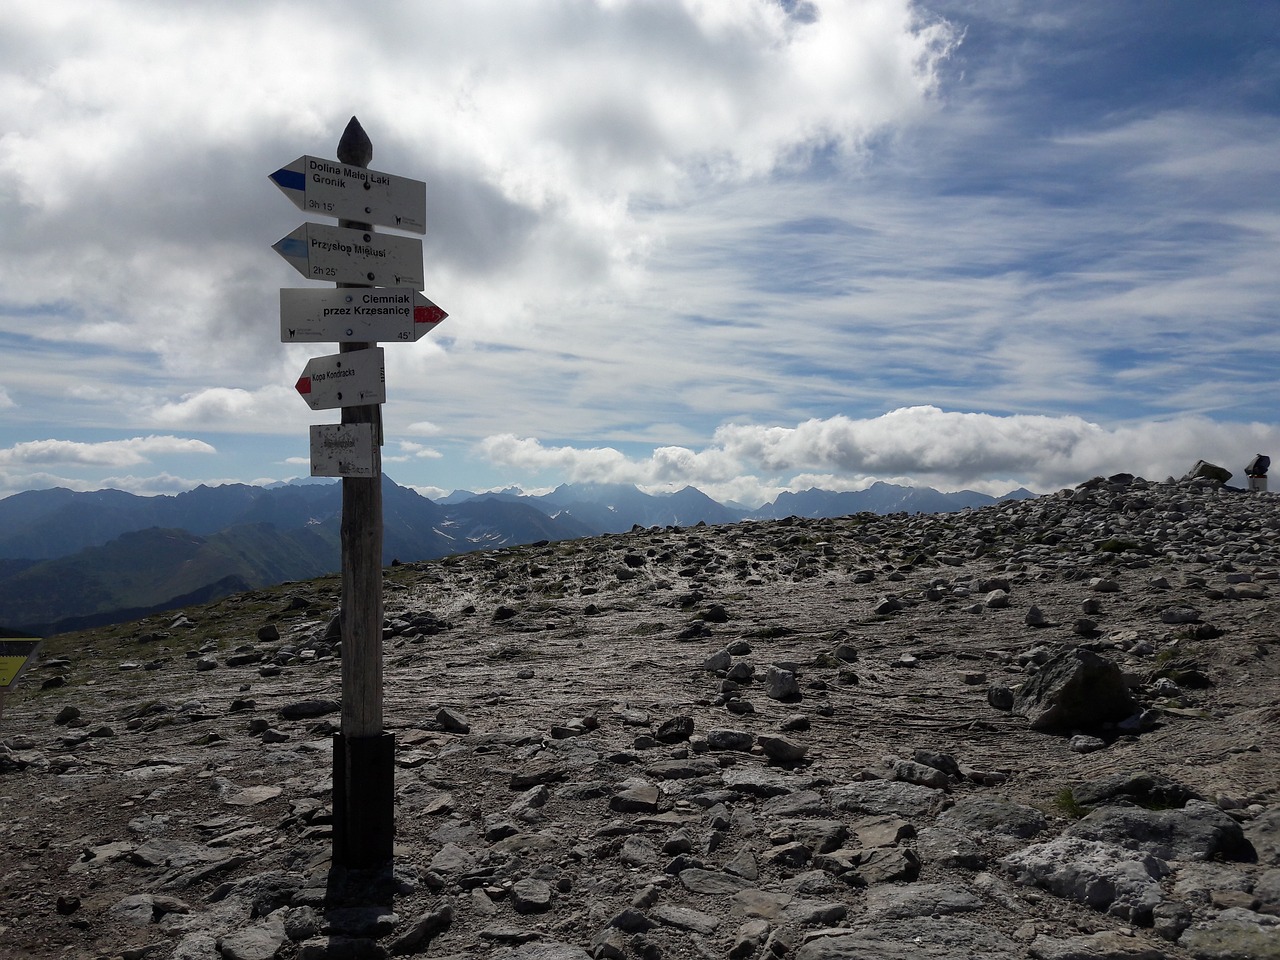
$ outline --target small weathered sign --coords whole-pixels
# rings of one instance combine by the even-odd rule
[[[375,466],[375,439],[374,424],[365,423],[310,425],[311,477],[359,477],[370,478],[378,476]]]
[[[7,688],[14,683],[25,670],[34,657],[37,650],[42,642],[41,638],[12,635],[12,631],[0,631],[0,690]]]
[[[317,410],[384,403],[386,399],[385,382],[384,348],[376,347],[313,358],[309,360],[295,388],[313,410]]]
[[[281,342],[369,342],[416,341],[432,330],[447,316],[446,312],[420,293],[410,288],[386,288],[298,289],[282,288],[280,292]]]
[[[425,234],[425,182],[335,161],[303,155],[268,176],[298,208],[308,213],[385,226]]]
[[[303,276],[313,280],[395,287],[401,286],[421,290],[424,285],[422,242],[418,239],[313,223],[305,223],[274,244],[273,248]]]

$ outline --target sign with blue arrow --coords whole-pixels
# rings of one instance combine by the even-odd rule
[[[410,287],[417,291],[424,287],[422,242],[418,239],[313,223],[305,223],[274,244],[273,248],[303,276],[313,280],[380,286]]]
[[[300,209],[308,213],[388,227],[421,234],[425,232],[425,183],[332,160],[303,156],[268,175],[278,188]]]

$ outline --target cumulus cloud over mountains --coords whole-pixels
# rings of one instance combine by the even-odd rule
[[[1139,427],[1105,428],[1077,417],[1010,416],[949,412],[928,405],[898,409],[879,417],[857,420],[842,416],[804,422],[796,426],[724,425],[705,448],[661,447],[646,457],[629,457],[614,448],[547,447],[536,440],[506,434],[486,438],[480,446],[484,456],[496,464],[519,471],[559,473],[574,481],[627,482],[653,486],[694,485],[716,496],[762,503],[784,489],[859,489],[878,477],[951,489],[969,488],[999,494],[1022,482],[1044,492],[1101,473],[1116,472],[1117,462],[1153,480],[1184,473],[1198,458],[1215,458],[1238,474],[1249,450],[1280,444],[1280,427],[1254,423],[1226,431],[1208,419],[1190,418]]]

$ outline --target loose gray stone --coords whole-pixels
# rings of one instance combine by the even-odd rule
[[[1184,483],[1195,480],[1208,480],[1218,483],[1226,483],[1234,476],[1231,471],[1200,458],[1180,480]]]
[[[1280,960],[1280,918],[1238,909],[1223,910],[1217,918],[1197,924],[1186,930],[1177,943],[1198,960]]]
[[[780,919],[784,911],[792,902],[794,898],[789,894],[750,888],[733,894],[733,911],[735,916],[752,917],[773,921]]]
[[[153,838],[134,849],[129,858],[135,863],[144,866],[161,866],[178,869],[227,859],[228,855],[225,851],[215,850],[201,844],[164,838]]]
[[[882,780],[856,782],[831,788],[829,795],[832,809],[857,813],[880,814],[892,814],[912,819],[935,815],[946,802],[947,796],[943,791],[914,784]]]
[[[819,816],[830,812],[827,804],[821,795],[816,790],[798,790],[794,793],[778,795],[765,801],[760,807],[760,811],[764,816],[776,818]]]
[[[1063,938],[1037,936],[1027,950],[1034,960],[1165,960],[1166,950],[1132,936],[1122,936],[1110,930],[1093,934]]]
[[[466,873],[476,869],[477,861],[474,855],[469,851],[453,843],[446,843],[435,855],[430,861],[429,869],[437,874],[448,875]]]
[[[709,936],[717,930],[721,923],[720,919],[693,909],[667,905],[659,905],[649,911],[649,916],[660,924],[694,932],[704,936]]]
[[[279,714],[283,719],[292,720],[313,718],[341,711],[341,704],[337,701],[326,699],[312,699],[287,704],[279,709]]]
[[[656,863],[658,858],[658,852],[652,841],[642,836],[633,836],[626,838],[618,854],[620,860],[631,866],[644,866]]]
[[[845,919],[848,913],[848,906],[842,902],[802,899],[795,899],[784,908],[784,919],[789,923],[801,926],[826,926],[837,923]]]
[[[661,780],[686,780],[711,776],[719,773],[720,767],[717,761],[710,757],[692,757],[687,759],[659,761],[648,765],[644,768],[646,774]]]
[[[756,739],[770,761],[785,766],[795,765],[803,761],[808,753],[808,747],[797,743],[787,738],[778,736],[762,735]]]
[[[1073,752],[1082,754],[1095,752],[1105,749],[1107,745],[1106,742],[1099,738],[1082,734],[1071,737],[1069,744],[1069,749]]]
[[[1109,843],[1141,851],[1163,860],[1173,859],[1199,861],[1218,859],[1253,860],[1256,852],[1244,837],[1241,825],[1217,807],[1204,801],[1189,801],[1182,810],[1149,810],[1137,807],[1106,806],[1096,809],[1067,829],[1064,836]]]
[[[619,812],[656,812],[662,793],[658,786],[649,781],[626,781],[609,801],[610,809]]]
[[[1046,830],[1047,822],[1043,813],[1037,809],[1002,799],[977,797],[959,800],[938,817],[938,824],[969,832],[996,833],[1028,840]]]
[[[757,861],[751,849],[743,848],[734,857],[725,864],[724,868],[725,872],[733,874],[746,880],[753,881],[757,880],[759,876],[759,869]]]
[[[707,744],[711,750],[722,751],[737,751],[746,752],[750,750],[754,742],[753,735],[745,731],[732,729],[716,728],[708,731],[706,735]]]
[[[727,649],[721,649],[704,660],[703,665],[703,669],[711,672],[718,672],[728,670],[732,662],[732,656]]]
[[[557,941],[544,941],[528,943],[503,949],[491,955],[492,960],[592,960],[591,956],[580,947]]]
[[[934,767],[911,760],[893,758],[889,766],[890,779],[937,789],[943,789],[949,784],[950,779],[946,773]]]
[[[1047,843],[1035,845],[1006,856],[1001,862],[1003,867],[1013,873],[1018,883],[1043,887],[1060,896],[1142,925],[1150,923],[1152,910],[1162,899],[1159,881],[1170,872],[1169,865],[1156,857],[1091,840],[1063,837]]]
[[[899,919],[928,916],[942,916],[982,909],[986,904],[982,899],[964,888],[938,883],[909,883],[900,885],[873,887],[866,892],[866,914],[868,920]]]
[[[168,913],[187,914],[191,913],[191,906],[174,897],[150,894],[136,894],[127,896],[112,906],[109,912],[139,926],[146,926],[157,922]]]
[[[1083,648],[1063,652],[1049,661],[1021,687],[1015,699],[1013,710],[1016,714],[1027,717],[1033,730],[1058,730],[1089,729],[1129,717],[1136,709],[1120,669],[1117,665]]]
[[[951,917],[942,919],[924,918],[882,922],[872,927],[823,930],[809,936],[795,954],[795,960],[925,960],[1012,960],[1023,956],[1023,950],[1013,941],[987,928],[967,920]]]
[[[766,921],[758,919],[749,919],[739,927],[733,944],[729,952],[730,960],[745,960],[754,956],[770,932],[770,926]]]
[[[799,686],[794,672],[772,664],[766,671],[765,680],[765,695],[771,699],[781,701],[797,700],[800,696]]]
[[[919,874],[921,864],[915,853],[908,849],[892,847],[882,847],[862,851],[853,873],[861,883],[868,885],[914,881]]]
[[[1014,692],[1009,688],[1002,685],[991,685],[986,692],[989,705],[998,710],[1007,711],[1012,709],[1015,701]]]
[[[792,775],[775,769],[741,765],[725,770],[722,774],[722,782],[726,788],[742,794],[763,797],[770,797],[788,793],[808,785],[808,781],[797,781]]]
[[[1082,805],[1093,806],[1116,802],[1128,802],[1151,808],[1181,808],[1190,800],[1200,800],[1204,799],[1189,788],[1164,774],[1148,772],[1118,774],[1096,780],[1075,784],[1071,787],[1073,798]]]
[[[443,706],[436,712],[436,722],[447,732],[462,734],[470,734],[471,726],[467,719],[460,712]]]
[[[764,859],[770,863],[783,868],[794,868],[802,866],[807,863],[811,855],[811,851],[805,844],[793,841],[772,847],[764,853]]]
[[[217,943],[223,960],[272,960],[288,940],[283,920],[277,916],[273,916],[260,923],[240,929],[221,938]]]
[[[839,848],[849,836],[849,829],[843,821],[829,819],[806,819],[802,820],[779,820],[778,825],[784,828],[798,841],[815,853],[825,853]]]
[[[688,740],[694,731],[694,723],[693,718],[686,715],[678,715],[663,722],[654,735],[658,741],[670,744]]]
[[[1259,864],[1280,867],[1280,806],[1276,806],[1259,814],[1243,827],[1246,838],[1255,849]]]
[[[544,912],[550,908],[552,899],[552,892],[549,884],[542,880],[535,878],[527,878],[516,882],[511,889],[512,904],[516,912],[525,914]]]
[[[916,846],[919,855],[924,862],[950,868],[970,870],[981,870],[987,867],[991,846],[990,841],[984,842],[971,834],[944,827],[926,827],[919,831]]]
[[[731,895],[752,886],[749,881],[725,873],[698,868],[690,868],[679,872],[678,879],[692,893],[718,895]]]

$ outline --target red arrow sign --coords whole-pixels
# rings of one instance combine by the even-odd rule
[[[374,347],[310,359],[294,387],[313,410],[384,403],[386,399],[384,351],[382,347]]]
[[[427,306],[415,306],[413,311],[414,315],[414,322],[424,324],[436,324],[444,320],[448,315],[444,310],[434,304]]]

